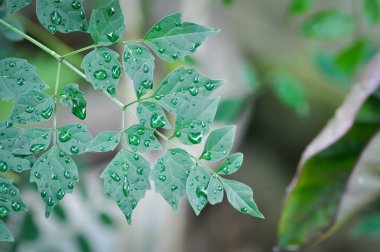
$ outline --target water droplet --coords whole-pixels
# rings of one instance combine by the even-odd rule
[[[6,216],[7,214],[8,216],[9,210],[6,206],[1,205],[0,208],[0,218],[2,218]]]
[[[71,146],[70,151],[71,153],[75,154],[79,153],[79,148],[76,146]]]
[[[165,118],[164,116],[156,113],[154,113],[151,118],[150,126],[153,128],[165,127],[164,126],[166,125]]]
[[[199,91],[197,87],[195,86],[192,87],[188,89],[190,94],[193,96],[196,96],[197,95]]]
[[[15,61],[11,61],[10,63],[9,61],[9,66],[11,67],[15,67],[16,66],[16,62]]]
[[[153,82],[150,80],[146,80],[142,82],[143,87],[146,89],[152,89],[153,87]]]
[[[13,210],[17,212],[20,211],[21,207],[20,203],[19,203],[15,201],[13,202],[12,202],[11,206]]]
[[[145,146],[148,147],[149,147],[151,143],[150,142],[149,140],[145,140],[144,143]]]
[[[208,82],[205,86],[206,90],[210,90],[209,91],[213,89],[214,89],[215,85],[214,83],[210,82]]]
[[[149,71],[149,68],[145,63],[143,67],[143,72],[146,73],[150,72]]]
[[[41,112],[41,116],[45,119],[49,119],[51,116],[53,112],[53,107],[49,106],[48,108],[42,111]]]
[[[57,193],[56,196],[58,200],[64,199],[62,198],[65,196],[65,192],[64,189],[61,188]]]
[[[203,153],[201,157],[202,158],[206,160],[211,160],[212,158],[212,153],[210,151],[207,151],[203,152]]]
[[[66,179],[70,179],[70,172],[67,170],[64,171],[64,176]]]
[[[25,79],[21,77],[22,78],[18,78],[17,80],[17,84],[20,86],[23,86],[25,83]]]
[[[164,175],[160,175],[159,174],[158,179],[162,181],[166,181],[166,176]]]
[[[189,133],[188,136],[189,141],[194,144],[199,144],[202,140],[203,136],[203,132],[191,132],[193,133]]]
[[[114,95],[116,91],[115,87],[113,86],[109,86],[107,89],[107,93],[111,94],[109,95]]]
[[[113,66],[112,69],[112,77],[113,79],[117,79],[119,78],[121,74],[121,70],[120,66]]]
[[[167,52],[165,51],[167,50],[163,48],[159,48],[158,51],[160,54]]]
[[[53,206],[55,203],[55,202],[50,196],[47,201],[47,205],[49,206]]]
[[[115,182],[119,182],[121,180],[119,176],[116,172],[112,172],[110,176],[111,176],[111,177]]]
[[[111,55],[107,52],[106,51],[103,55],[104,60],[108,63],[111,61]]]
[[[175,192],[174,191],[178,188],[176,185],[172,185],[171,187],[171,191]]]
[[[80,9],[82,6],[83,5],[79,2],[81,1],[75,0],[74,0],[71,5],[72,8],[76,10]]]
[[[145,132],[146,131],[142,128],[139,128],[137,131],[139,135],[143,135]]]
[[[6,172],[8,170],[8,166],[6,162],[2,161],[0,161],[0,172]]]
[[[125,197],[128,197],[130,189],[129,184],[129,183],[126,177],[125,178],[123,184],[123,192]]]
[[[114,7],[109,8],[107,9],[107,13],[109,17],[113,16],[115,12],[116,11]]]
[[[57,29],[56,26],[52,25],[48,25],[48,29],[50,33],[54,34],[55,33]]]
[[[30,151],[33,153],[37,153],[42,151],[45,150],[45,144],[34,144],[30,147]]]
[[[195,43],[194,43],[190,49],[190,52],[195,52],[196,50],[200,45],[201,44],[197,42]]]
[[[143,175],[143,168],[142,167],[138,167],[136,171],[139,175]]]
[[[62,18],[60,14],[59,15],[58,11],[54,11],[50,14],[51,22],[56,25],[60,25],[62,22]]]
[[[59,137],[59,141],[62,142],[66,142],[70,140],[71,140],[72,137],[70,133],[66,131],[62,131],[64,132],[60,132]]]
[[[240,210],[241,212],[246,213],[248,212],[248,209],[246,207],[242,207]]]
[[[102,69],[98,70],[94,72],[94,77],[99,80],[105,80],[108,76],[106,71]]]
[[[160,31],[161,30],[161,26],[160,25],[156,25],[154,28],[155,31]]]
[[[113,43],[117,42],[118,38],[119,40],[119,35],[117,35],[115,31],[112,31],[106,34],[106,35],[109,41]]]
[[[177,105],[178,104],[178,100],[175,98],[174,97],[171,101],[171,102],[173,105]]]
[[[70,182],[68,183],[68,187],[71,191],[74,187],[74,183],[73,182]]]
[[[138,136],[134,135],[128,135],[129,144],[136,146],[138,146],[140,143],[140,138]]]
[[[142,50],[139,46],[136,50],[136,54],[139,55],[142,53]]]
[[[177,54],[173,54],[172,57],[172,59],[176,60],[178,57],[178,55]]]

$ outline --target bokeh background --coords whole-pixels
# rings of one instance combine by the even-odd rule
[[[218,116],[219,124],[234,123],[238,125],[238,133],[235,149],[245,154],[244,165],[234,178],[253,187],[255,200],[266,219],[259,220],[235,211],[226,201],[219,205],[205,208],[199,217],[195,217],[186,200],[182,202],[179,213],[174,213],[164,200],[152,190],[139,204],[134,213],[132,226],[128,226],[122,214],[114,202],[103,195],[100,173],[116,153],[91,155],[87,154],[75,159],[80,167],[80,182],[72,196],[68,194],[49,219],[44,219],[44,205],[33,185],[28,184],[28,175],[13,178],[21,188],[22,196],[29,208],[29,213],[13,216],[6,221],[17,240],[11,244],[0,244],[0,251],[81,251],[182,251],[186,252],[201,251],[220,252],[270,251],[277,245],[277,227],[287,187],[295,173],[296,167],[303,150],[333,115],[352,85],[359,78],[362,68],[377,49],[380,28],[365,22],[358,0],[319,0],[305,15],[294,15],[289,11],[291,0],[237,0],[233,1],[211,0],[121,0],[127,25],[125,39],[139,39],[160,18],[174,12],[183,12],[183,20],[220,28],[222,32],[208,40],[185,64],[196,65],[202,73],[216,79],[225,79],[229,82],[217,92],[223,99]],[[372,229],[360,222],[363,216],[372,215],[373,207],[358,216],[330,238],[306,251],[380,251],[380,217],[369,223]],[[88,103],[88,115],[85,123],[93,135],[105,130],[118,130],[121,117],[115,105],[68,69],[64,68],[60,87],[71,82],[78,83],[85,92]],[[324,9],[337,9],[355,15],[356,30],[349,36],[335,40],[320,40],[307,37],[300,32],[300,26],[314,13]],[[57,34],[52,36],[38,24],[34,3],[15,16],[23,25],[27,33],[63,54],[91,44],[90,37],[75,33],[67,35]],[[26,41],[12,43],[0,36],[0,58],[11,57],[25,58],[37,67],[37,72],[50,86],[54,85],[56,70],[56,60]],[[362,58],[351,71],[343,71],[334,65],[334,56],[357,40],[364,38],[367,46]],[[157,60],[156,83],[177,66]],[[58,125],[78,121],[67,108],[61,107],[58,112]],[[123,79],[119,98],[124,101],[134,99],[130,81]],[[0,120],[6,119],[11,112],[13,103],[0,102]],[[75,55],[68,59],[79,67],[83,55]],[[85,1],[88,15],[95,1]],[[158,153],[149,157],[151,163],[158,157]],[[122,47],[116,46],[115,50],[122,52]],[[129,122],[134,124],[132,115]]]

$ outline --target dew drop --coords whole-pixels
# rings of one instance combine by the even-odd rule
[[[138,136],[134,135],[128,135],[129,144],[133,145],[134,146],[138,146],[140,143],[140,138]]]
[[[94,77],[99,80],[105,80],[108,76],[106,71],[102,69],[98,70],[94,72]]]
[[[8,166],[6,162],[2,161],[0,161],[0,172],[6,172],[8,170]]]
[[[50,14],[51,22],[56,25],[60,25],[62,22],[62,18],[60,14],[56,11],[54,11]]]
[[[154,113],[151,118],[150,126],[153,128],[155,128],[164,127],[166,124],[164,116],[156,113]]]
[[[42,151],[45,150],[45,144],[33,144],[32,146],[31,144],[30,151],[33,153],[37,153]]]
[[[203,136],[203,132],[191,132],[193,133],[189,133],[188,136],[189,141],[194,144],[199,144],[202,140]]]

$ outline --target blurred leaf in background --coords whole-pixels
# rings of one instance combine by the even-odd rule
[[[314,2],[314,0],[292,0],[292,1],[289,7],[289,12],[294,15],[296,15],[304,13],[309,10]]]
[[[377,24],[380,20],[380,6],[378,0],[364,0],[363,3],[365,17],[369,23],[373,24]]]

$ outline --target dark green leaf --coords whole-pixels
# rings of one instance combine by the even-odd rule
[[[336,62],[336,58],[333,56],[327,53],[323,52],[318,52],[315,56],[314,62],[315,61],[316,66],[320,72],[328,77],[329,77],[338,82],[339,85],[346,86],[350,84],[349,78],[346,73],[345,73],[337,67]]]
[[[22,155],[30,155],[38,153],[46,150],[48,147],[50,143],[51,135],[51,130],[49,129],[44,129],[35,128],[31,129],[23,130],[18,136],[14,145],[12,152],[13,154]]]
[[[7,12],[12,13],[16,12],[21,9],[29,5],[32,1],[33,0],[6,0],[7,10]]]
[[[49,87],[37,76],[34,66],[30,64],[25,60],[16,58],[8,58],[0,60],[0,98],[7,101],[12,99],[13,100],[19,96],[31,90],[43,90]]]
[[[135,44],[126,45],[124,49],[123,59],[123,63],[125,71],[128,77],[132,79],[134,86],[137,99],[144,95],[153,88],[153,75],[155,66],[154,63],[155,57],[151,53],[146,47]]]
[[[378,0],[364,0],[364,13],[366,18],[370,23],[375,24],[379,22],[380,20],[380,6]]]
[[[368,51],[370,47],[368,41],[362,39],[356,41],[350,45],[346,48],[343,49],[337,56],[335,61],[336,65],[339,69],[347,74],[353,74],[360,64],[364,61]]]
[[[107,48],[99,48],[86,55],[83,61],[81,66],[85,71],[86,76],[89,82],[93,85],[94,89],[101,89],[108,92],[111,96],[116,96],[117,88],[121,74],[121,66],[118,60],[119,54],[112,50]]]
[[[197,24],[186,22],[181,22],[181,13],[176,13],[163,18],[157,22],[148,32],[144,40],[155,53],[162,59],[171,63],[177,60],[185,61],[185,56],[194,53],[199,46],[210,36],[218,32],[218,29],[205,27]]]
[[[289,8],[289,12],[292,14],[300,14],[304,13],[309,10],[314,2],[314,0],[292,0],[292,1]]]
[[[232,174],[236,172],[240,169],[243,162],[243,154],[241,153],[235,153],[231,155],[227,158],[227,159],[223,161],[217,170],[216,173],[226,175]]]
[[[20,173],[24,171],[29,170],[31,167],[31,163],[29,160],[15,156],[9,151],[0,149],[0,172],[4,172],[11,171]]]
[[[86,110],[87,102],[84,97],[83,92],[79,90],[79,88],[77,84],[67,84],[63,89],[60,94],[60,100],[63,105],[66,106],[70,103],[72,107],[71,110],[72,114],[73,114],[78,118],[82,120],[86,119]]]
[[[232,122],[237,120],[242,113],[245,108],[245,106],[247,102],[242,96],[241,98],[237,98],[225,99],[221,100],[215,118],[216,121],[227,122]]]
[[[219,180],[217,175],[215,174],[212,176],[211,176],[209,184],[207,188],[207,198],[211,205],[214,205],[222,202],[224,193],[222,184]]]
[[[13,214],[17,213],[21,211],[23,212],[28,210],[26,206],[22,200],[18,189],[13,184],[12,186],[12,181],[6,178],[0,177],[0,219],[1,219],[11,214]]]
[[[211,94],[220,86],[224,84],[224,81],[218,80],[213,80],[208,78],[202,74],[198,72],[195,68],[188,68],[180,67],[174,71],[169,74],[162,82],[159,87],[154,94],[156,99],[158,103],[164,107],[168,112],[176,114],[178,113],[178,111],[182,104],[190,102],[196,99],[204,99]]]
[[[127,138],[126,141],[130,147],[133,151],[143,152],[157,150],[161,150],[162,148],[161,144],[159,143],[154,134],[154,130],[152,129],[146,128],[142,125],[138,124],[132,126],[125,131],[125,137]]]
[[[0,30],[8,40],[13,41],[20,41],[24,39],[21,35],[10,30],[5,27],[0,25]],[[14,19],[4,19],[7,23],[19,30],[23,32],[25,32],[23,27],[21,23],[18,20]]]
[[[73,159],[57,146],[53,146],[50,150],[42,155],[33,166],[29,182],[36,183],[42,198],[46,205],[45,212],[45,216],[49,217],[51,211],[58,201],[62,200],[66,193],[72,192],[75,184],[78,182],[78,172],[77,167]]]
[[[210,182],[211,176],[206,167],[201,164],[197,164],[199,165],[193,167],[190,172],[186,185],[186,192],[188,200],[194,211],[196,215],[199,215],[201,211],[206,205],[208,201],[207,194],[207,188]]]
[[[3,221],[4,220],[0,220],[0,242],[13,242],[14,240],[14,238],[12,234],[7,227]]]
[[[122,38],[122,34],[125,29],[124,19],[122,11],[120,7],[119,0],[113,0],[111,1],[107,1],[107,5],[92,11],[90,22],[88,30],[95,43],[99,43],[110,44],[118,42]]]
[[[81,154],[87,152],[87,146],[91,143],[92,137],[90,133],[84,125],[78,124],[70,124],[65,126],[58,128],[58,143],[61,148],[67,153],[72,154]]]
[[[191,158],[191,157],[185,150],[181,149],[168,149],[166,153],[160,158],[154,166],[151,174],[155,187],[156,192],[160,193],[162,196],[170,205],[175,211],[178,211],[179,202],[185,193],[186,187],[186,182],[191,169],[193,167],[194,163]]]
[[[95,137],[94,137],[87,148],[87,152],[104,152],[113,151],[117,146],[119,142],[121,134],[119,131],[105,131],[100,133]]]
[[[163,128],[168,130],[172,129],[169,121],[168,120],[164,111],[160,106],[153,102],[143,102],[138,104],[137,111],[137,116],[141,124],[147,127],[155,129],[158,128]]]
[[[39,123],[43,121],[49,120],[52,115],[54,111],[54,101],[52,97],[37,91],[32,90],[17,97],[13,111],[10,117],[12,121],[21,124],[28,124]]]
[[[236,126],[228,126],[219,128],[211,132],[207,139],[201,158],[205,160],[212,161],[218,161],[226,157],[229,153],[232,147],[234,140],[235,136]]]
[[[49,32],[53,34],[57,31],[64,33],[67,33],[75,31],[87,31],[87,23],[86,18],[84,12],[83,4],[83,0],[58,0],[60,1],[52,0],[37,0],[36,9],[37,16],[40,22]]]
[[[149,180],[150,166],[148,162],[141,156],[132,152],[122,149],[102,173],[100,177],[104,180],[104,192],[112,198],[116,202],[130,225],[131,221],[132,213],[140,200],[145,196],[145,192],[151,188]]]

